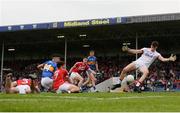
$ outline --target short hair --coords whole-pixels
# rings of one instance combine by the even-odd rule
[[[9,73],[5,76],[8,77],[12,77],[14,75],[11,73]]]
[[[90,52],[96,52],[94,50],[90,50]]]
[[[82,59],[85,60],[85,59],[88,60],[88,59],[89,58],[85,57]]]
[[[55,53],[51,55],[52,59],[54,57],[60,57],[60,54]]]
[[[150,44],[154,47],[158,47],[159,45],[158,41],[154,41]]]
[[[57,67],[59,68],[65,64],[63,61],[61,61],[57,63]]]

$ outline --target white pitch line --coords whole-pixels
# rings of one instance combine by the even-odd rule
[[[132,99],[145,98],[154,98],[165,97],[167,96],[134,96],[120,97],[109,97],[105,98],[104,96],[104,98],[100,97],[85,97],[81,96],[83,97],[75,96],[41,96],[44,97],[51,97],[49,98],[54,97],[62,98],[73,99],[80,99],[78,98],[85,99],[90,99],[88,98],[93,99]],[[173,96],[169,96],[167,97],[171,97]]]
[[[166,96],[140,96],[142,97],[136,96],[132,96],[128,97],[119,97],[109,98],[113,100],[124,99],[135,99],[148,98],[161,98]]]
[[[48,99],[48,98],[56,97],[64,99],[72,99],[70,100],[74,99],[83,100],[81,99],[86,100],[90,99],[97,100],[113,100],[128,99],[134,99],[149,98],[162,98],[167,96],[143,96],[139,97],[141,96],[136,96],[122,97],[115,97],[111,98],[107,97],[108,98],[94,97],[84,97],[70,96],[42,96],[45,97],[49,97],[47,98],[45,98],[41,100],[50,101],[59,101],[57,98],[56,100]],[[33,99],[30,98],[26,99],[27,98],[22,99],[18,99],[15,98],[11,99],[0,99],[0,102],[7,101],[40,101],[40,99],[31,98]]]

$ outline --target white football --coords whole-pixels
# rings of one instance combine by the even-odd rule
[[[127,75],[126,80],[128,82],[133,82],[134,80],[134,76],[132,75]]]

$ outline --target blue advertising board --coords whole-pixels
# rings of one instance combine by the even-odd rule
[[[42,29],[58,29],[72,27],[81,27],[94,26],[107,25],[111,25],[121,23],[121,18],[105,18],[101,19],[94,19],[84,20],[72,21],[56,22],[45,23],[31,24],[18,25],[6,26],[0,26],[0,32],[13,31],[27,30]]]

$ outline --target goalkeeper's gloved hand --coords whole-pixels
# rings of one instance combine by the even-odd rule
[[[129,50],[128,46],[122,46],[122,50],[123,52],[127,52]]]
[[[176,56],[176,55],[171,54],[170,58],[169,56],[169,61],[175,61],[177,57]]]

